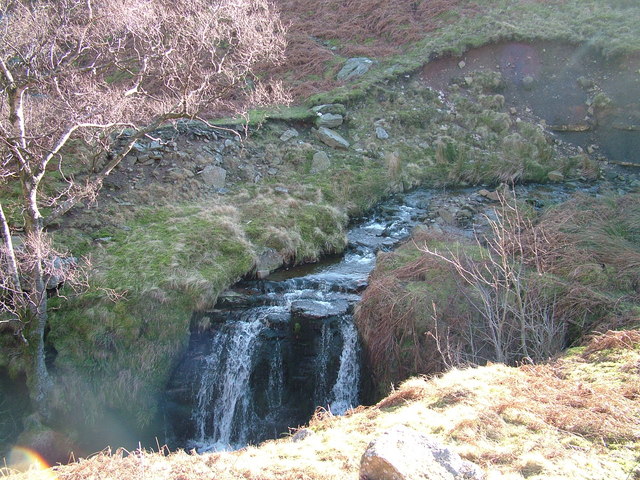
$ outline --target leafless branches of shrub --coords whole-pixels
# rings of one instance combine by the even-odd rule
[[[565,342],[566,322],[557,312],[555,295],[546,291],[550,289],[539,279],[529,273],[527,263],[535,265],[538,276],[542,275],[544,266],[542,260],[549,243],[541,229],[532,234],[533,226],[521,213],[515,201],[509,201],[502,195],[495,219],[486,217],[492,231],[486,240],[486,247],[476,238],[480,258],[474,258],[463,249],[456,252],[450,250],[445,253],[441,253],[425,244],[418,249],[424,253],[448,264],[461,282],[460,289],[479,316],[480,321],[471,325],[467,336],[470,346],[473,342],[490,345],[493,351],[491,360],[504,363],[535,362],[547,359],[561,349]]]

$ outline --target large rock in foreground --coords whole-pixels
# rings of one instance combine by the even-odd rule
[[[399,425],[388,430],[369,444],[361,460],[360,472],[359,476],[360,480],[482,480],[484,475],[478,466],[462,459],[454,452],[437,441],[407,427]]]

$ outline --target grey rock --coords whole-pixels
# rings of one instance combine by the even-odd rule
[[[366,73],[374,62],[374,61],[368,58],[364,57],[357,57],[348,59],[342,69],[338,72],[337,77],[338,80],[348,81],[363,75]]]
[[[281,142],[286,142],[298,136],[299,136],[299,132],[295,129],[291,128],[285,131],[280,137]]]
[[[343,315],[347,313],[349,309],[349,303],[345,300],[337,299],[329,303],[310,299],[294,300],[291,305],[291,314],[299,318],[305,318],[313,320],[321,319],[334,316]]]
[[[375,130],[376,134],[376,137],[379,139],[384,140],[389,138],[389,134],[388,133],[385,129],[380,126],[377,126]]]
[[[314,434],[316,433],[311,430],[306,428],[302,428],[302,429],[297,430],[295,434],[290,439],[294,442],[298,442],[303,440],[311,436],[316,435]]]
[[[312,161],[310,173],[314,174],[326,170],[331,166],[331,161],[328,155],[323,151],[319,151],[314,154]]]
[[[284,263],[284,259],[282,255],[274,249],[268,248],[257,257],[255,266],[254,268],[258,274],[262,271],[272,271],[280,267]]]
[[[276,168],[269,168],[267,171],[268,174],[273,176],[278,174],[278,169]]]
[[[439,216],[445,224],[452,225],[456,225],[457,223],[456,216],[458,212],[458,209],[454,207],[443,207],[438,210]]]
[[[200,174],[204,183],[209,186],[219,189],[225,187],[226,181],[227,171],[223,168],[213,165],[209,165],[202,170]]]
[[[325,127],[320,127],[317,131],[317,135],[320,141],[331,147],[335,148],[344,149],[349,149],[350,143],[340,135],[332,130]]]
[[[359,476],[360,480],[458,480],[462,479],[473,480],[481,480],[485,478],[483,472],[476,464],[464,460],[457,454],[447,447],[436,440],[405,426],[399,425],[386,431],[372,442],[368,446],[361,459]]]
[[[343,116],[339,114],[327,113],[323,114],[320,114],[316,121],[316,127],[322,127],[332,128],[339,127],[343,122]]]
[[[288,194],[289,192],[289,190],[287,188],[283,187],[275,187],[274,190],[275,193],[284,194]]]
[[[478,195],[492,201],[499,201],[500,198],[500,194],[496,191],[490,191],[486,189],[482,189],[478,191]]]
[[[77,258],[73,257],[69,257],[63,258],[55,255],[53,258],[49,259],[47,268],[50,272],[50,275],[47,281],[46,286],[47,289],[54,289],[59,287],[63,284],[69,273],[71,271],[77,266]]]
[[[261,280],[267,278],[270,274],[271,273],[270,270],[258,270],[256,273],[256,278]]]
[[[131,150],[135,152],[141,152],[139,153],[145,152],[149,149],[144,145],[138,142],[135,142],[132,147]]]

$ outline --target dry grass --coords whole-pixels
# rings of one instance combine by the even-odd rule
[[[330,480],[357,478],[360,458],[369,441],[386,429],[397,424],[403,424],[437,437],[451,446],[464,457],[480,464],[487,472],[487,478],[527,479],[626,479],[637,466],[637,453],[640,443],[640,376],[627,367],[640,361],[639,332],[608,332],[591,340],[592,349],[610,351],[606,367],[599,361],[589,361],[582,355],[571,355],[544,366],[514,368],[496,364],[478,368],[455,369],[437,378],[414,378],[405,382],[388,397],[373,407],[361,407],[339,418],[324,410],[318,410],[308,426],[316,433],[297,444],[285,438],[235,452],[193,455],[184,452],[168,453],[105,451],[90,458],[43,473],[33,472],[0,476],[12,480],[37,479],[81,480],[158,479],[191,480],[199,479]]]
[[[393,1],[375,0],[365,2],[334,0],[328,0],[320,3],[309,0],[276,0],[283,22],[288,28],[286,63],[270,71],[274,74],[286,77],[292,86],[293,97],[303,98],[311,94],[328,90],[336,86],[335,74],[340,66],[336,64],[327,74],[327,66],[338,59],[359,56],[379,58],[399,53],[404,46],[420,40],[433,30],[448,23],[446,13],[455,10],[460,15],[473,15],[478,8],[464,0],[433,0],[426,2],[416,2],[408,0]]]

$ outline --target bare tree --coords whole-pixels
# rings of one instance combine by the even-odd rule
[[[277,91],[263,86],[253,74],[257,66],[277,61],[284,52],[284,33],[276,12],[267,0],[0,0],[0,187],[5,191],[20,191],[18,206],[12,205],[12,215],[0,205],[0,232],[2,236],[0,296],[6,314],[1,321],[13,323],[31,359],[27,375],[35,410],[46,419],[52,383],[44,359],[44,333],[47,320],[47,283],[55,266],[44,229],[49,222],[99,190],[103,180],[127,154],[137,140],[160,126],[180,118],[196,118],[203,112],[238,111],[253,102],[261,102]],[[98,170],[79,183],[64,175],[65,153],[73,142],[104,146],[106,154]],[[68,181],[64,188],[46,197],[41,188],[50,170],[59,170]],[[12,243],[11,229],[23,231],[25,240],[19,249]],[[42,214],[43,205],[51,208],[47,219]]]

